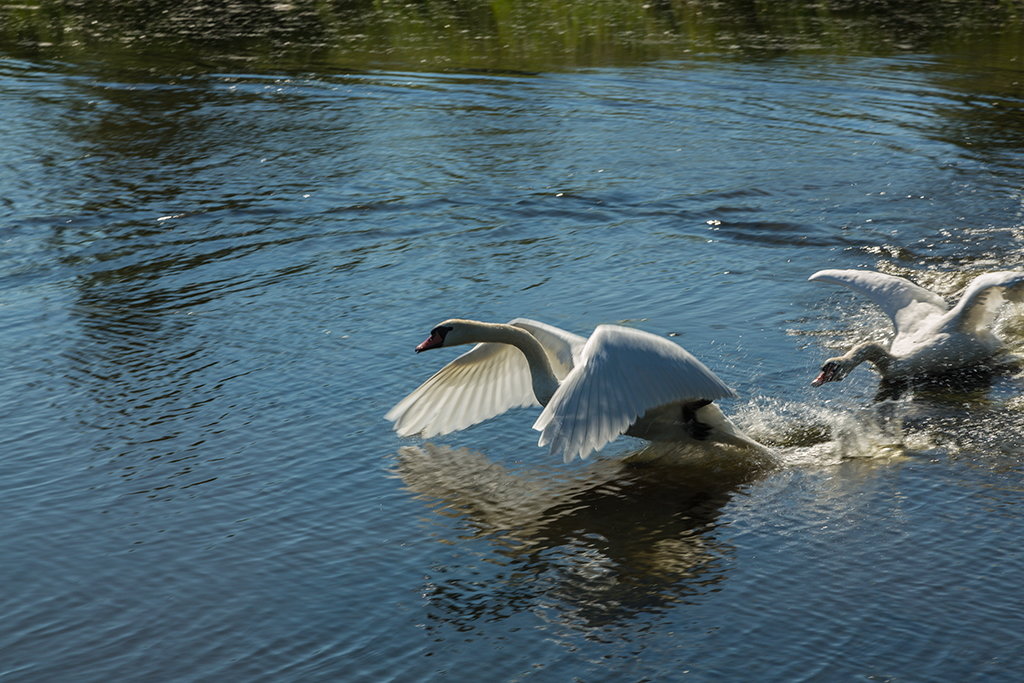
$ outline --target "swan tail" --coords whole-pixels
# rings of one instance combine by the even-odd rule
[[[716,441],[744,448],[748,448],[768,453],[769,449],[746,434],[727,417],[716,404],[711,403],[697,410],[696,416],[698,421],[713,428],[711,438]]]

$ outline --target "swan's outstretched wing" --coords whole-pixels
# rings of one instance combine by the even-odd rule
[[[602,325],[597,328],[584,347],[580,362],[565,379],[534,425],[541,434],[539,446],[548,445],[552,453],[562,453],[566,462],[576,457],[584,458],[626,431],[637,419],[651,409],[666,404],[689,399],[715,399],[734,396],[734,392],[703,364],[680,346],[653,334],[614,325]]]
[[[481,343],[446,365],[392,408],[384,417],[394,422],[394,430],[402,436],[420,435],[427,438],[460,430],[514,408],[539,405],[534,395],[529,367],[524,354],[512,345],[500,343]],[[527,330],[539,340],[547,353],[555,374],[560,380],[572,369],[574,349],[583,346],[585,339],[545,323],[526,319],[516,319],[509,323]]]
[[[394,429],[401,436],[420,435],[427,438],[463,429],[517,407],[539,405],[533,393],[529,368],[525,356],[514,346],[498,343],[481,343],[446,365],[398,403],[384,417],[394,422]]]
[[[1024,271],[1003,271],[983,274],[973,279],[964,292],[959,302],[948,314],[948,322],[966,332],[973,333],[988,329],[993,323],[999,307],[1005,300],[1019,302],[1024,300]]]
[[[892,321],[897,334],[908,334],[927,319],[938,314],[945,314],[948,309],[944,300],[938,295],[903,278],[873,271],[828,269],[819,271],[810,276],[809,280],[837,284],[850,288],[868,297],[886,313]]]

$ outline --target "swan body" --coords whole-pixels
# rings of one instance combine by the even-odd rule
[[[871,362],[885,380],[902,380],[914,377],[940,374],[985,361],[1000,349],[1002,343],[990,330],[1000,305],[1005,301],[1024,301],[1024,271],[1007,271],[987,273],[974,278],[964,291],[958,303],[950,309],[942,297],[901,277],[865,270],[822,270],[812,275],[808,280],[842,285],[867,296],[887,314],[893,323],[895,334],[888,348],[875,342],[865,342],[854,347],[844,355],[828,359],[812,382],[813,386],[841,380],[863,361]]]
[[[653,441],[716,441],[750,448],[765,449],[733,425],[713,401],[736,394],[702,363],[683,348],[657,335],[616,325],[599,325],[588,339],[541,322],[519,318],[504,325],[452,318],[437,325],[415,351],[466,344],[476,345],[437,372],[385,414],[399,435],[429,437],[459,430],[517,407],[544,406],[533,427],[541,433],[538,444],[564,456],[565,461],[586,457],[623,433]]]

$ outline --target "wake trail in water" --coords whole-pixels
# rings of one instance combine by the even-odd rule
[[[735,419],[752,437],[769,447],[781,466],[826,466],[857,458],[889,458],[930,449],[934,446],[927,434],[906,427],[902,405],[898,402],[887,402],[865,407],[802,403],[771,398],[761,398],[739,407],[734,412]]]

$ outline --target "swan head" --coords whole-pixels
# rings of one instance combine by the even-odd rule
[[[415,349],[417,353],[431,349],[437,348],[476,343],[484,340],[481,336],[486,334],[488,325],[469,320],[455,319],[449,319],[437,325],[432,329],[428,338],[418,345]]]
[[[431,331],[428,338],[415,347],[415,352],[418,353],[427,350],[446,346],[446,342],[450,333],[454,331],[453,321],[447,321],[434,327]]]
[[[822,366],[819,374],[811,383],[812,386],[817,387],[829,382],[837,382],[843,380],[853,369],[860,362],[854,363],[849,359],[841,357],[835,357],[827,360]]]
[[[884,377],[890,374],[893,358],[882,346],[874,342],[864,342],[850,350],[845,355],[828,359],[822,366],[820,373],[810,384],[816,387],[829,382],[835,382],[843,380],[852,370],[865,361],[871,362]]]

